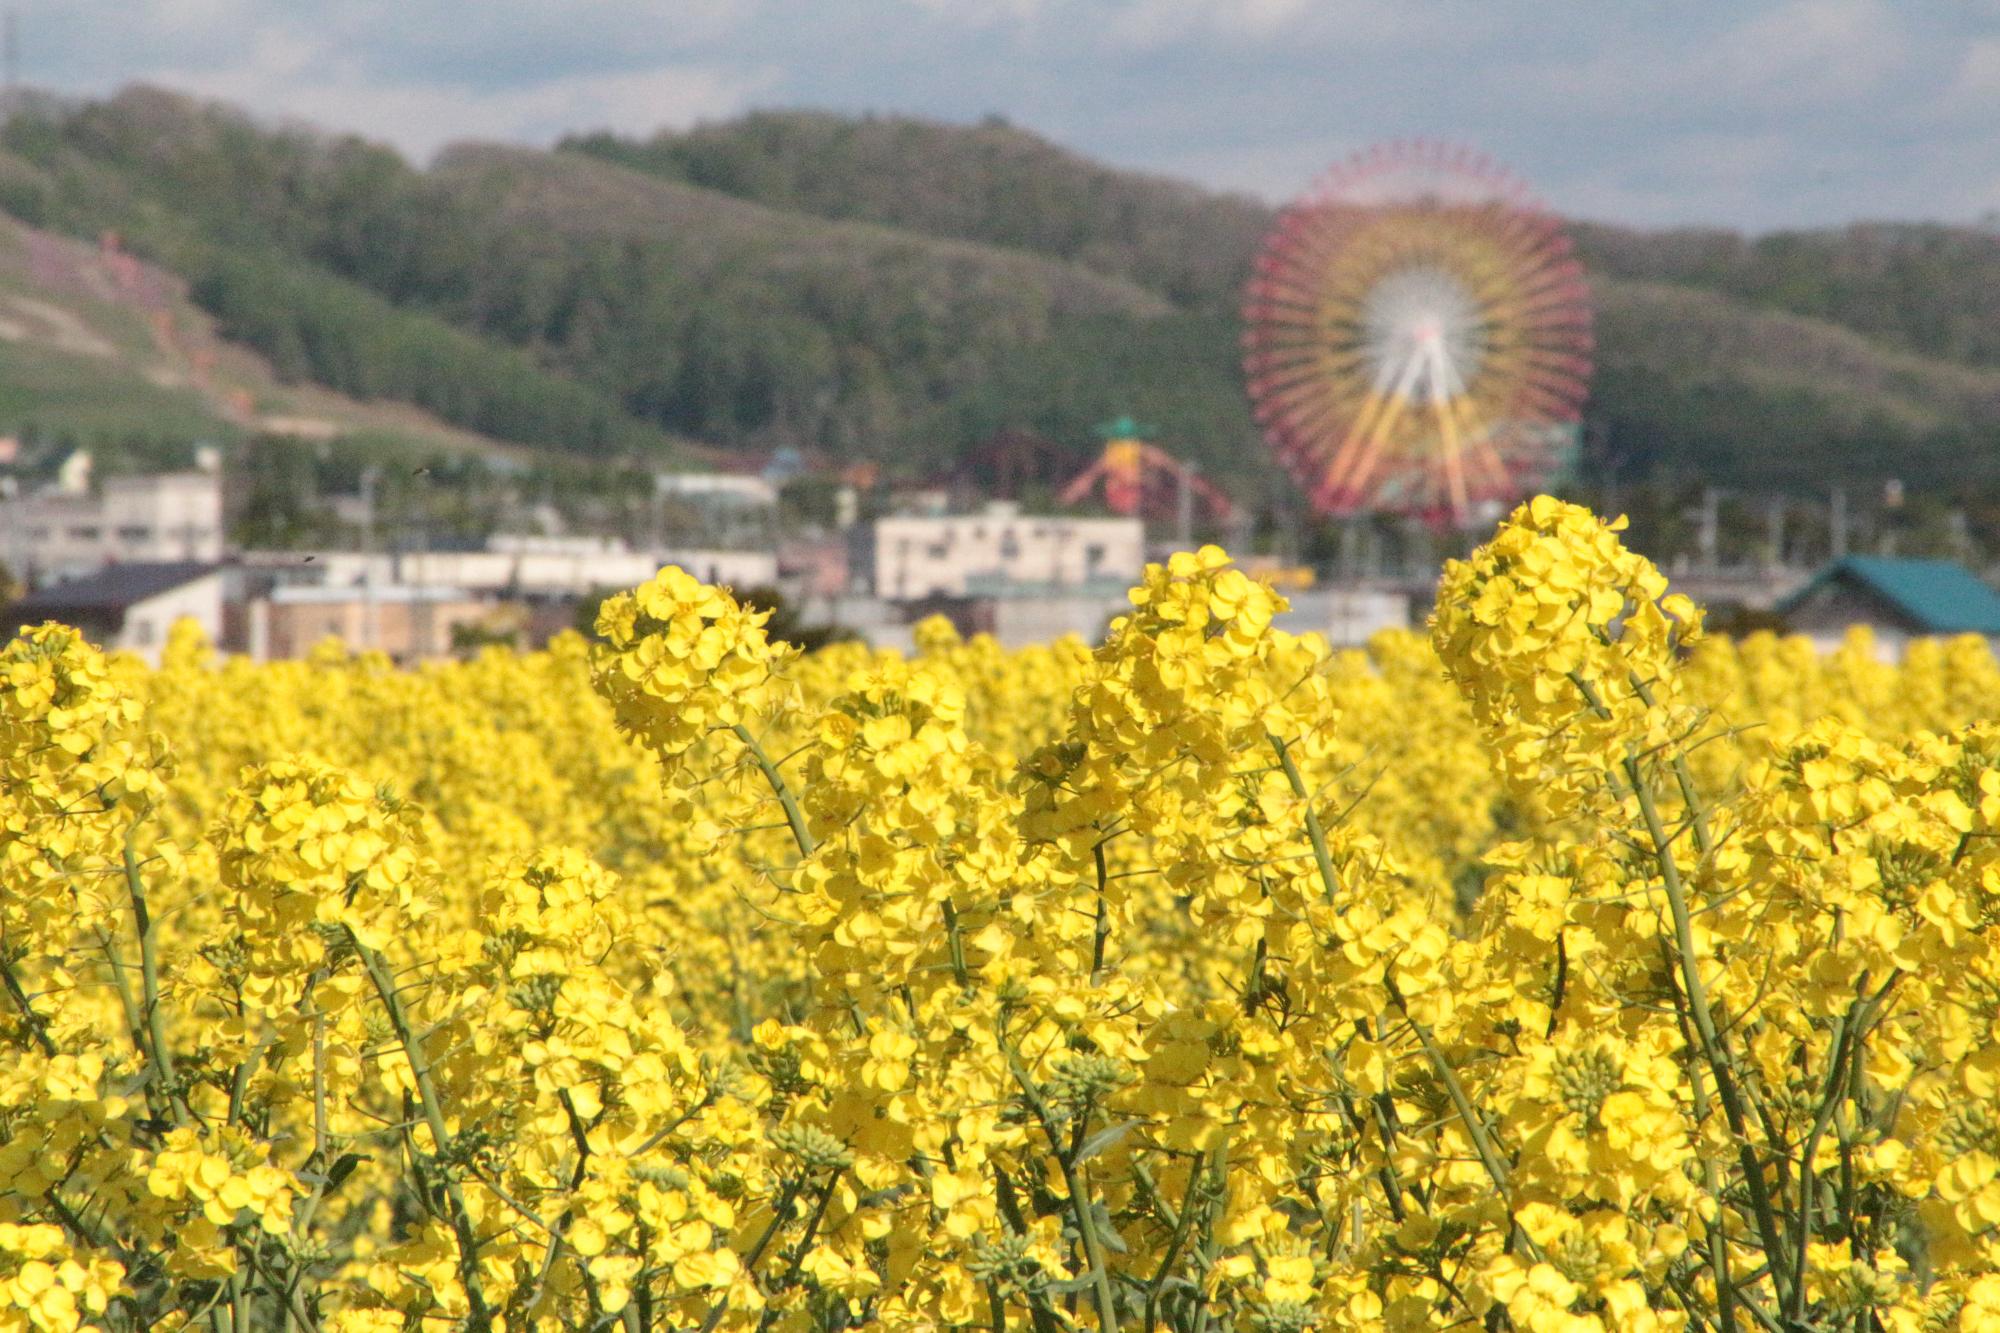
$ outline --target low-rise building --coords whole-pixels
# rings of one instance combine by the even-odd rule
[[[1335,648],[1363,647],[1378,633],[1392,629],[1407,629],[1411,622],[1411,597],[1396,590],[1330,586],[1285,592],[1290,609],[1273,620],[1276,627],[1293,634],[1319,633]]]
[[[1121,591],[1135,580],[1144,567],[1144,526],[1138,518],[1081,518],[1022,514],[1011,504],[992,504],[980,513],[964,515],[909,515],[886,517],[858,530],[860,547],[849,569],[867,582],[874,595],[894,602],[932,597],[1002,597],[1037,590]]]
[[[1823,567],[1803,586],[1778,601],[1775,608],[1790,631],[1809,637],[1822,652],[1839,647],[1854,626],[1866,626],[1872,632],[1877,654],[1887,661],[1899,660],[1911,639],[1972,634],[1984,636],[2000,651],[2000,594],[1963,566],[1951,561],[1850,555]]]
[[[66,478],[66,485],[0,501],[0,562],[36,586],[71,579],[116,562],[216,562],[225,549],[221,480],[215,472],[192,471],[110,477],[91,487],[86,474]]]
[[[720,472],[698,473],[655,473],[654,514],[654,543],[734,547],[768,546],[775,539],[778,522],[779,485],[767,476]]]
[[[7,608],[4,625],[9,633],[50,620],[73,626],[104,649],[132,651],[157,666],[171,626],[181,619],[192,619],[213,642],[222,635],[224,607],[224,571],[217,565],[199,561],[135,562],[109,565],[85,576],[37,589]]]
[[[452,655],[458,646],[454,631],[485,625],[495,612],[495,604],[461,589],[436,585],[393,584],[377,588],[280,586],[246,602],[244,651],[256,661],[304,657],[323,641],[336,638],[352,650],[379,650],[398,662],[408,663]]]
[[[410,585],[455,587],[470,593],[531,599],[574,598],[609,589],[628,589],[653,577],[665,565],[677,565],[706,582],[729,586],[740,591],[777,583],[778,559],[772,551],[681,549],[634,551],[615,541],[571,538],[496,538],[485,550],[384,553],[349,551],[263,551],[246,553],[242,560],[253,576],[276,585],[342,587]]]

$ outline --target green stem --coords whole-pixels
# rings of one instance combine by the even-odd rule
[[[1274,749],[1282,769],[1295,796],[1305,803],[1305,820],[1310,842],[1328,903],[1332,904],[1337,901],[1339,886],[1331,861],[1323,828],[1299,769],[1289,751],[1288,743],[1268,731],[1267,738]]]
[[[810,857],[815,849],[815,844],[795,795],[756,737],[745,726],[738,724],[731,729],[745,747],[780,804],[801,857]]]
[[[1722,1333],[1735,1333],[1737,1326],[1735,1306],[1738,1295],[1737,1281],[1733,1275],[1725,1229],[1722,1225],[1722,1190],[1715,1162],[1705,1153],[1700,1153],[1699,1159],[1704,1188],[1718,1210],[1715,1222],[1705,1227],[1709,1251],[1709,1261],[1716,1285],[1718,1310],[1718,1326]],[[1674,1011],[1687,1055],[1686,1067],[1697,1128],[1706,1122],[1711,1110],[1701,1060],[1679,987],[1672,982],[1674,965],[1665,941],[1660,940],[1662,961],[1674,999]]]
[[[1095,985],[1102,970],[1110,928],[1108,917],[1107,880],[1108,880],[1104,838],[1100,837],[1093,845],[1097,886],[1097,896],[1090,980]]]
[[[840,1179],[842,1169],[836,1168],[825,1182],[813,1211],[799,1239],[790,1247],[791,1254],[786,1271],[772,1284],[771,1295],[788,1289],[797,1281],[803,1264],[823,1222]],[[777,1316],[775,1309],[769,1303],[759,1321],[759,1330],[767,1329]]]
[[[756,1266],[785,1222],[792,1203],[796,1197],[802,1182],[796,1179],[787,1180],[773,1206],[773,1217],[743,1262],[743,1270],[754,1282]],[[708,1313],[701,1326],[701,1333],[711,1333],[720,1322],[729,1307],[729,1299],[726,1293]]]
[[[1778,1229],[1762,1168],[1748,1133],[1748,1116],[1734,1077],[1733,1064],[1717,1030],[1696,953],[1687,894],[1650,786],[1643,780],[1637,761],[1628,757],[1623,765],[1652,841],[1672,919],[1678,966],[1692,1019],[1732,1133],[1759,1230],[1775,1275],[1785,1273],[1783,1261],[1786,1251]],[[1781,1304],[1790,1293],[1780,1290]]]
[[[956,909],[950,898],[946,897],[942,904],[943,917],[947,928],[951,962],[955,981],[963,989],[970,989],[969,974]]]
[[[95,933],[111,967],[114,985],[126,1023],[126,1027],[135,1052],[142,1061],[149,1060],[147,1042],[140,1019],[138,1003],[131,989],[128,965],[119,951],[115,934],[100,926]],[[149,1078],[147,1086],[149,1103],[157,1092],[155,1083]]]
[[[134,847],[137,828],[135,823],[127,832],[123,848],[123,866],[140,947],[143,996],[142,1021],[151,1048],[150,1055],[161,1076],[167,1096],[179,1123],[187,1123],[189,1110],[176,1086],[176,1076],[170,1048],[166,1040],[164,1016],[160,1006],[157,943]]]
[[[1103,1333],[1119,1333],[1114,1298],[1104,1252],[1081,1180],[1038,1090],[1011,1048],[1003,1046],[1011,1071],[1047,1137],[1068,1193],[1071,1211],[1084,1245],[1086,1260],[1090,1264],[1094,1299],[1099,1315],[1099,1326]]]
[[[1172,1228],[1169,1244],[1153,1277],[1147,1285],[1144,1309],[1145,1333],[1154,1333],[1162,1291],[1193,1224],[1195,1197],[1206,1161],[1198,1158],[1190,1164],[1188,1181],[1180,1209],[1174,1210],[1160,1196],[1149,1171],[1140,1162],[1134,1165],[1135,1176],[1142,1184],[1153,1201],[1155,1207]]]
[[[1818,1178],[1814,1165],[1818,1145],[1824,1135],[1843,1096],[1848,1043],[1851,1030],[1850,1013],[1835,1020],[1831,1053],[1820,1105],[1802,1151],[1797,1206],[1796,1258],[1789,1314],[1794,1323],[1803,1319],[1805,1302],[1805,1273],[1813,1230],[1813,1214],[1817,1192]]]
[[[1424,1024],[1411,1013],[1394,980],[1393,973],[1385,967],[1384,983],[1392,1003],[1417,1036],[1435,1073],[1444,1084],[1455,1111],[1472,1140],[1483,1167],[1511,1209],[1511,1190],[1508,1172],[1461,1082]]]
[[[345,932],[383,1004],[412,1071],[425,1121],[433,1136],[435,1155],[442,1160],[452,1155],[452,1141],[428,1064],[402,1007],[386,963],[380,954],[364,945],[349,926]],[[469,1327],[476,1333],[485,1333],[492,1328],[491,1314],[484,1297],[477,1266],[477,1243],[463,1195],[449,1165],[440,1159],[442,1187],[452,1211],[451,1220],[458,1247],[460,1279],[466,1291],[470,1309]]]
[[[1011,1182],[1006,1172],[995,1161],[993,1168],[996,1200],[1003,1218],[1012,1235],[1023,1236],[1028,1234],[1028,1225],[1022,1213]],[[1035,1333],[1058,1333],[1058,1323],[1046,1295],[1031,1286],[1023,1291]]]
[[[1712,837],[1708,826],[1706,806],[1699,800],[1698,791],[1686,762],[1685,755],[1676,749],[1670,765],[1695,835],[1698,850],[1705,857],[1713,851]],[[1658,706],[1649,684],[1632,672],[1630,682],[1636,694],[1649,709]]]
[[[0,979],[22,1014],[29,1030],[44,1055],[52,1058],[57,1052],[57,1047],[48,1034],[45,1020],[33,1010],[30,1001],[10,964],[0,962]]]

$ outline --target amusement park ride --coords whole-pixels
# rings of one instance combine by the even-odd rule
[[[1197,500],[1213,521],[1227,521],[1234,509],[1226,494],[1199,476],[1197,469],[1147,441],[1151,431],[1125,416],[1097,428],[1106,443],[1098,460],[1071,481],[1058,495],[1061,503],[1076,505],[1101,488],[1104,504],[1115,513],[1157,518],[1171,512],[1184,539],[1191,527]]]
[[[1572,451],[1593,348],[1587,288],[1559,221],[1513,176],[1469,149],[1418,141],[1377,147],[1331,169],[1308,194],[1282,212],[1260,255],[1244,301],[1245,372],[1255,415],[1275,451],[1323,517],[1386,513],[1419,516],[1436,526],[1466,527],[1553,478]]]
[[[1470,149],[1420,141],[1378,146],[1337,165],[1280,215],[1258,256],[1243,302],[1244,373],[1254,415],[1272,449],[1320,518],[1399,517],[1440,529],[1461,529],[1493,519],[1503,507],[1556,479],[1574,456],[1593,343],[1588,288],[1560,223],[1517,178]],[[1096,497],[1114,513],[1174,522],[1179,540],[1187,540],[1197,509],[1217,524],[1243,515],[1222,491],[1152,441],[1153,432],[1126,416],[1097,428],[1105,443],[1098,458],[1056,493],[1070,506]],[[990,471],[1021,470],[1030,438],[1052,451],[1059,446],[1023,435],[995,454]]]

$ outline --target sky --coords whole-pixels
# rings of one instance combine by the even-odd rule
[[[2000,214],[2000,0],[916,0],[0,0],[16,17],[23,82],[91,96],[140,80],[229,100],[269,120],[297,119],[390,142],[421,163],[447,142],[471,139],[548,143],[566,132],[607,128],[640,135],[767,107],[811,107],[969,122],[994,114],[1096,158],[1278,201],[1307,187],[1327,165],[1382,139],[1426,137],[1469,142],[1516,170],[1556,209],[1576,217],[1649,226],[1695,224],[1762,230],[1883,218],[1992,223]]]

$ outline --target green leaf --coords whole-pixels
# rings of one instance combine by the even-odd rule
[[[340,1156],[333,1164],[327,1174],[327,1186],[329,1191],[337,1187],[354,1172],[361,1162],[371,1159],[366,1155],[353,1152],[349,1152]]]
[[[1142,1121],[1132,1119],[1105,1128],[1087,1138],[1081,1146],[1073,1164],[1081,1164],[1118,1143]]]

